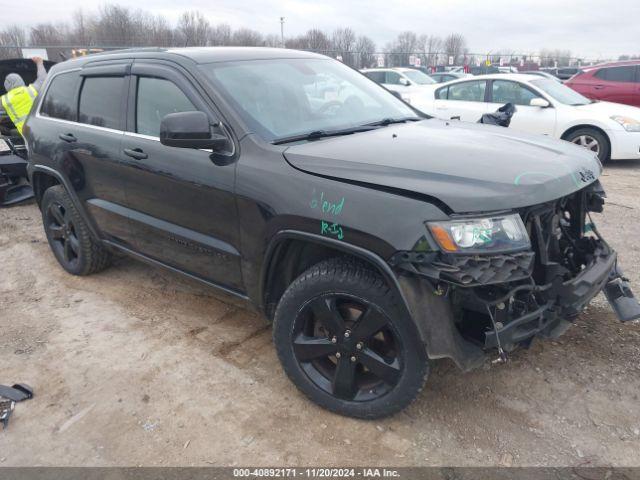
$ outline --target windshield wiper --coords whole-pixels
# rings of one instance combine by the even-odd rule
[[[341,136],[356,133],[368,131],[375,129],[375,125],[362,125],[364,126],[353,127],[337,130],[316,130],[307,133],[276,139],[271,142],[273,145],[277,145],[299,141],[307,140],[308,141],[329,137]]]
[[[368,126],[387,126],[391,124],[404,123],[410,121],[418,121],[423,119],[419,117],[406,117],[397,119],[391,118],[384,118],[384,119],[366,124]]]

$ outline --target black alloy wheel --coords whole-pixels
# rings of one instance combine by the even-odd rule
[[[429,370],[426,350],[417,328],[406,309],[397,299],[395,293],[381,276],[365,264],[348,257],[325,260],[311,267],[291,283],[279,301],[274,317],[273,336],[279,358],[287,375],[302,392],[319,405],[339,414],[366,419],[378,418],[394,414],[410,404],[424,386]]]
[[[51,246],[57,258],[63,261],[66,269],[74,269],[77,265],[79,261],[80,249],[80,242],[76,233],[76,229],[70,212],[60,203],[54,201],[49,204],[45,213],[45,226],[48,236],[52,240]]]
[[[83,218],[79,213],[65,188],[61,185],[56,185],[47,189],[43,194],[40,205],[45,233],[51,249],[61,266],[68,272],[75,275],[87,275],[98,272],[109,266],[112,258],[111,253],[96,239],[92,235]]]
[[[404,365],[399,337],[394,331],[391,322],[384,312],[364,299],[340,294],[328,294],[317,297],[305,305],[295,322],[293,345],[295,356],[300,366],[316,386],[338,398],[353,401],[369,401],[383,396],[396,386],[401,376]]]

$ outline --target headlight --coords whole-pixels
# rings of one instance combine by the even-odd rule
[[[483,253],[495,251],[509,251],[523,249],[530,247],[529,237],[520,216],[517,213],[499,216],[479,218],[472,218],[439,222],[428,222],[427,226],[442,250],[449,253]]]
[[[622,116],[611,116],[610,118],[620,124],[626,131],[631,132],[640,132],[640,121],[628,117]]]

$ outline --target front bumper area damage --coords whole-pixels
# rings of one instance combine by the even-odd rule
[[[436,252],[398,252],[389,261],[399,274],[399,281],[413,317],[419,328],[430,358],[450,357],[464,371],[482,365],[488,353],[497,350],[501,360],[506,359],[506,354],[518,346],[528,346],[535,337],[556,338],[567,330],[572,321],[600,291],[604,291],[621,322],[640,318],[640,307],[618,265],[616,252],[606,243],[590,220],[589,212],[601,212],[605,194],[596,182],[582,190],[553,202],[523,209],[519,212],[531,240],[531,250],[487,255],[465,255]]]

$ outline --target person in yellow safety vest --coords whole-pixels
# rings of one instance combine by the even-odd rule
[[[16,73],[11,73],[7,75],[4,81],[4,86],[7,93],[0,98],[1,101],[0,116],[4,114],[8,115],[21,135],[25,121],[32,107],[37,96],[46,80],[47,74],[41,57],[33,57],[32,60],[37,66],[37,78],[35,82],[26,87],[24,81],[20,75]]]

